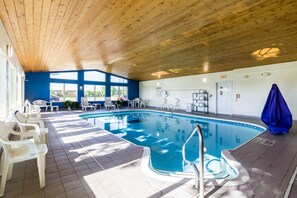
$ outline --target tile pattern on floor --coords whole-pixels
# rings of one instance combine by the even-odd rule
[[[193,180],[181,179],[186,184],[180,183],[170,183],[150,178],[141,171],[140,164],[143,149],[128,142],[114,135],[88,123],[77,116],[80,112],[61,112],[57,113],[43,113],[43,117],[50,131],[49,136],[49,151],[47,155],[46,186],[44,189],[39,189],[39,184],[36,160],[31,160],[24,163],[19,163],[14,166],[12,180],[8,181],[5,192],[5,197],[34,197],[38,198],[63,197],[164,197],[196,197],[197,193],[192,190]],[[243,185],[230,187],[226,186],[218,187],[206,186],[206,197],[282,197],[297,164],[297,149],[296,122],[288,135],[276,136],[266,132],[260,136],[264,138],[275,140],[274,146],[267,146],[250,142],[236,150],[232,151],[232,155],[246,168],[250,175],[250,182]],[[219,117],[260,123],[258,119],[223,116]]]

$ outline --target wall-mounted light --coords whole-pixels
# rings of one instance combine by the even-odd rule
[[[269,72],[263,72],[265,73],[261,73],[262,78],[263,77],[267,77],[271,75],[271,73]]]
[[[156,87],[157,89],[161,89],[161,86],[159,82],[157,82],[157,86]]]
[[[7,50],[6,48],[7,51],[6,52],[8,57],[11,58],[13,55],[13,49],[12,45],[7,45]]]
[[[203,80],[202,81],[205,83],[209,80],[205,77],[201,79]]]
[[[79,86],[79,90],[82,91],[83,90],[83,86]]]

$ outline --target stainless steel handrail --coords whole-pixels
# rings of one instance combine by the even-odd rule
[[[201,127],[198,124],[188,137],[186,141],[183,145],[182,149],[182,153],[183,161],[184,161],[192,166],[195,172],[195,182],[194,189],[198,190],[198,185],[199,187],[199,196],[200,198],[204,198],[204,141]],[[189,161],[186,159],[185,150],[186,145],[196,132],[198,133],[199,139],[199,168],[197,168],[196,164],[195,164],[190,161]]]

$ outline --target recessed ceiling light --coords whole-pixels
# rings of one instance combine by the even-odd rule
[[[280,54],[280,49],[275,47],[271,48],[265,48],[254,51],[251,55],[255,57],[258,60],[263,60],[269,58],[273,58],[278,57],[279,52]]]

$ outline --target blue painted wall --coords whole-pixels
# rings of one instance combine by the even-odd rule
[[[100,82],[84,81],[84,71],[97,71],[95,70],[78,70],[78,80],[72,80],[54,79],[50,79],[50,74],[55,72],[30,72],[26,73],[25,82],[25,99],[27,99],[31,102],[35,100],[40,99],[48,101],[50,100],[50,82],[61,83],[74,83],[78,85],[78,96],[77,101],[80,102],[80,98],[84,96],[84,90],[79,90],[80,86],[84,87],[84,84],[105,85],[106,89],[105,93],[106,97],[110,97],[110,86],[128,86],[128,98],[131,99],[139,97],[139,81],[132,80],[128,79],[128,83],[111,83],[110,78],[111,74],[106,73],[106,82]],[[62,106],[64,102],[56,102],[55,106],[56,105]],[[73,72],[72,70],[68,72]],[[64,71],[67,72],[69,71]]]

